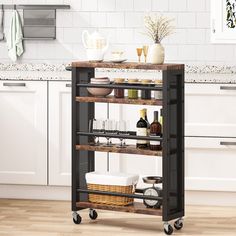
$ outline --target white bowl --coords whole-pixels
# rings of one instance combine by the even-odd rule
[[[87,87],[88,92],[92,95],[98,97],[105,97],[109,95],[114,90],[111,88],[97,88]]]

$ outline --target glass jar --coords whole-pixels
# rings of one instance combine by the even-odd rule
[[[138,89],[128,89],[128,98],[131,99],[137,99],[138,97]],[[138,79],[129,79],[128,81],[129,85],[135,85],[133,86],[138,85]]]
[[[151,99],[151,90],[146,90],[148,89],[144,90],[146,89],[142,90],[141,91],[141,98],[144,99]],[[148,86],[151,86],[151,82],[153,81],[148,79],[145,79],[141,80],[142,85],[150,87]]]
[[[117,98],[124,98],[124,89],[118,88],[116,89],[114,89],[114,96]],[[115,80],[114,78],[114,83],[118,85],[120,85],[124,84],[125,79],[123,78],[116,78]]]
[[[162,90],[155,90],[154,94],[154,98],[158,100],[162,100],[163,99],[163,95]],[[159,87],[162,88],[162,80],[158,79],[156,80],[155,81],[155,87]]]

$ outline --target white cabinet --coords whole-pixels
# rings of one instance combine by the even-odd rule
[[[185,135],[190,136],[203,136],[226,137],[236,137],[236,85],[232,84],[186,84],[185,87]]]
[[[22,184],[43,185],[47,185],[47,82],[33,81],[0,81],[0,155],[0,183],[9,184]]]
[[[189,190],[214,191],[236,191],[236,171],[235,173],[236,160],[236,85],[232,84],[185,84],[185,134],[187,137],[185,138],[186,146],[186,189]]]
[[[236,173],[235,169],[236,165],[236,138],[199,138],[195,137],[193,138],[187,137],[185,139],[186,149],[185,153],[186,179],[186,190],[219,191],[236,191]]]
[[[67,186],[71,186],[71,82],[63,82],[57,81],[55,82],[49,82],[49,130],[48,128],[49,136],[49,172],[49,185]]]

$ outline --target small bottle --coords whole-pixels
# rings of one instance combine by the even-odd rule
[[[116,89],[114,89],[114,96],[117,98],[124,98],[124,89],[118,88]],[[118,85],[120,84],[121,86],[124,82],[126,80],[123,78],[116,78],[115,80],[114,78],[114,83]]]
[[[151,135],[150,134],[150,124],[147,117],[147,109],[145,109],[147,108],[143,109],[145,116],[145,120],[147,123],[147,136]],[[147,141],[147,146],[151,145],[150,144],[150,142],[148,139]]]
[[[147,136],[147,123],[145,119],[145,114],[144,110],[140,110],[140,117],[139,121],[138,121],[136,126],[137,130],[137,136]],[[145,140],[137,140],[136,146],[138,147],[136,148],[147,148],[148,144],[147,146],[147,141]]]
[[[150,129],[150,137],[161,137],[161,129],[162,131],[161,125],[158,120],[158,111],[154,111],[154,120],[151,124]],[[162,150],[161,141],[158,141],[150,140],[150,149],[153,150]]]
[[[151,90],[141,90],[141,98],[144,99],[151,99]],[[152,81],[153,80],[146,79],[142,79],[144,80],[141,80],[142,85],[146,86],[150,86]]]
[[[137,99],[138,97],[138,90],[136,89],[128,89],[128,98],[131,99]],[[128,81],[129,85],[134,85],[134,86],[138,84],[138,79],[129,79]]]
[[[162,90],[155,90],[154,94],[154,98],[157,100],[162,100],[163,99],[163,95]],[[155,81],[155,87],[159,87],[162,88],[162,80],[158,79],[156,80]]]

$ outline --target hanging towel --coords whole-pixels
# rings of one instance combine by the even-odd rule
[[[22,55],[24,51],[23,44],[23,40],[22,27],[20,17],[16,9],[15,11],[14,9],[13,14],[10,26],[9,33],[7,37],[8,54],[12,61],[16,61],[18,57]]]
[[[0,10],[0,41],[3,41],[4,39],[4,7],[2,3]]]

